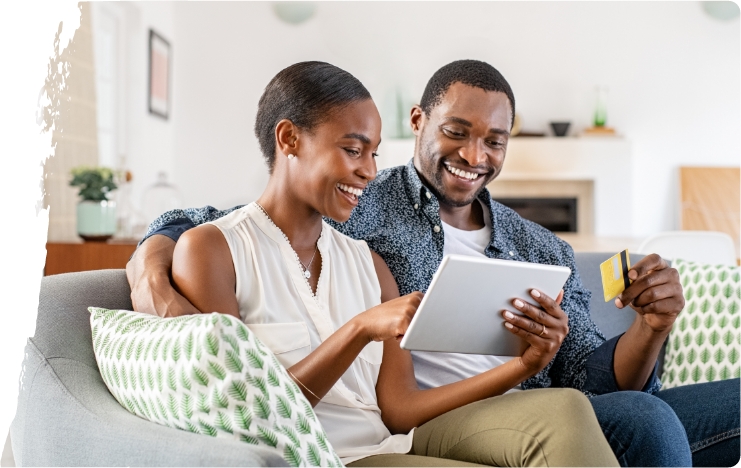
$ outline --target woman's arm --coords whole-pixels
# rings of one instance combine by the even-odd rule
[[[345,372],[365,346],[372,341],[391,341],[398,340],[406,330],[421,300],[422,294],[415,293],[399,298],[397,292],[397,297],[356,316],[335,332],[308,356],[289,369],[290,374],[297,380],[302,391],[312,405],[315,406]]]
[[[505,364],[473,377],[451,384],[428,390],[419,390],[415,379],[411,353],[400,348],[398,340],[385,340],[383,358],[376,389],[384,423],[392,433],[405,433],[444,413],[467,404],[504,393],[538,372],[543,367],[535,368],[524,365],[522,358],[513,359]],[[375,256],[374,260],[382,291],[382,300],[389,300],[399,296],[397,285],[388,267],[380,257]],[[524,337],[532,346],[535,339]],[[543,366],[549,362],[548,357]]]
[[[172,261],[172,279],[174,288],[202,313],[218,312],[239,317],[239,308],[235,293],[236,285],[236,276],[230,250],[224,236],[216,226],[205,224],[187,231],[181,236],[174,249]]]
[[[348,368],[365,346],[371,341],[381,341],[404,334],[422,296],[414,294],[390,301],[359,314],[334,333],[309,355],[289,369],[304,394],[314,407]],[[240,317],[235,293],[236,276],[228,244],[220,230],[212,225],[203,225],[192,229],[183,234],[176,245],[173,255],[172,275],[174,287],[200,311],[206,313],[215,311]]]

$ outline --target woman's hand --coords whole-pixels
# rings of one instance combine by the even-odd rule
[[[414,427],[418,427],[441,414],[476,401],[502,394],[538,373],[552,360],[568,332],[568,318],[559,305],[563,295],[563,290],[555,301],[540,292],[530,291],[540,307],[532,306],[521,300],[514,299],[513,304],[524,315],[520,316],[507,312],[511,317],[505,316],[508,330],[526,340],[529,345],[522,356],[475,376],[435,388],[420,390],[414,376],[414,369],[411,353],[403,349],[393,340],[387,340],[384,344],[384,354],[376,388],[383,421],[392,433],[406,433]]]
[[[392,338],[399,340],[405,333],[420,303],[423,296],[422,292],[416,291],[401,297],[390,300],[372,308],[355,317],[368,340],[381,342]]]
[[[537,374],[552,360],[569,331],[567,316],[560,307],[563,296],[563,289],[555,300],[534,289],[530,293],[532,297],[542,308],[536,307],[518,299],[513,300],[514,307],[525,315],[519,316],[508,311],[502,313],[505,319],[505,327],[512,333],[522,338],[530,345],[519,359],[520,363],[533,375]]]

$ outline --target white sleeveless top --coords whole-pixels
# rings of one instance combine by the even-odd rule
[[[288,368],[306,357],[334,332],[356,315],[380,303],[380,287],[369,248],[365,242],[351,239],[323,222],[318,245],[322,265],[315,296],[312,291],[297,257],[286,236],[266,215],[255,202],[210,223],[218,227],[225,237],[232,255],[236,276],[236,294],[241,318],[252,332],[274,353],[281,364]],[[348,369],[314,409],[330,441],[344,464],[372,455],[388,453],[408,453],[411,449],[413,431],[406,435],[391,435],[382,421],[375,390],[382,357],[383,343],[371,341],[363,350]]]

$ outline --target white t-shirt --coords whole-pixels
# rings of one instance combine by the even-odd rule
[[[433,388],[452,383],[474,376],[500,365],[512,359],[513,357],[417,351],[412,351],[416,379],[420,388],[425,389]],[[484,251],[491,241],[492,227],[488,208],[482,204],[485,226],[479,230],[469,231],[458,229],[444,222],[442,224],[444,235],[444,245],[443,256],[451,254],[485,257]],[[521,390],[520,385],[509,391]]]
[[[275,355],[280,363],[287,368],[300,361],[354,316],[380,303],[380,287],[369,248],[365,242],[351,239],[324,223],[317,246],[323,262],[315,295],[312,291],[297,257],[288,240],[255,202],[210,223],[218,227],[225,237],[231,253],[236,275],[236,293],[241,318],[248,327]],[[382,421],[375,390],[381,363],[383,344],[378,341],[367,344],[348,369],[314,409],[334,448],[344,464],[372,455],[390,453],[408,453],[411,448],[413,433],[392,435]]]

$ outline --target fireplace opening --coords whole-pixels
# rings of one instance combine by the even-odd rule
[[[577,232],[577,198],[556,198],[548,197],[544,198],[528,197],[493,197],[494,200],[512,209],[524,218],[539,224],[553,232]]]

